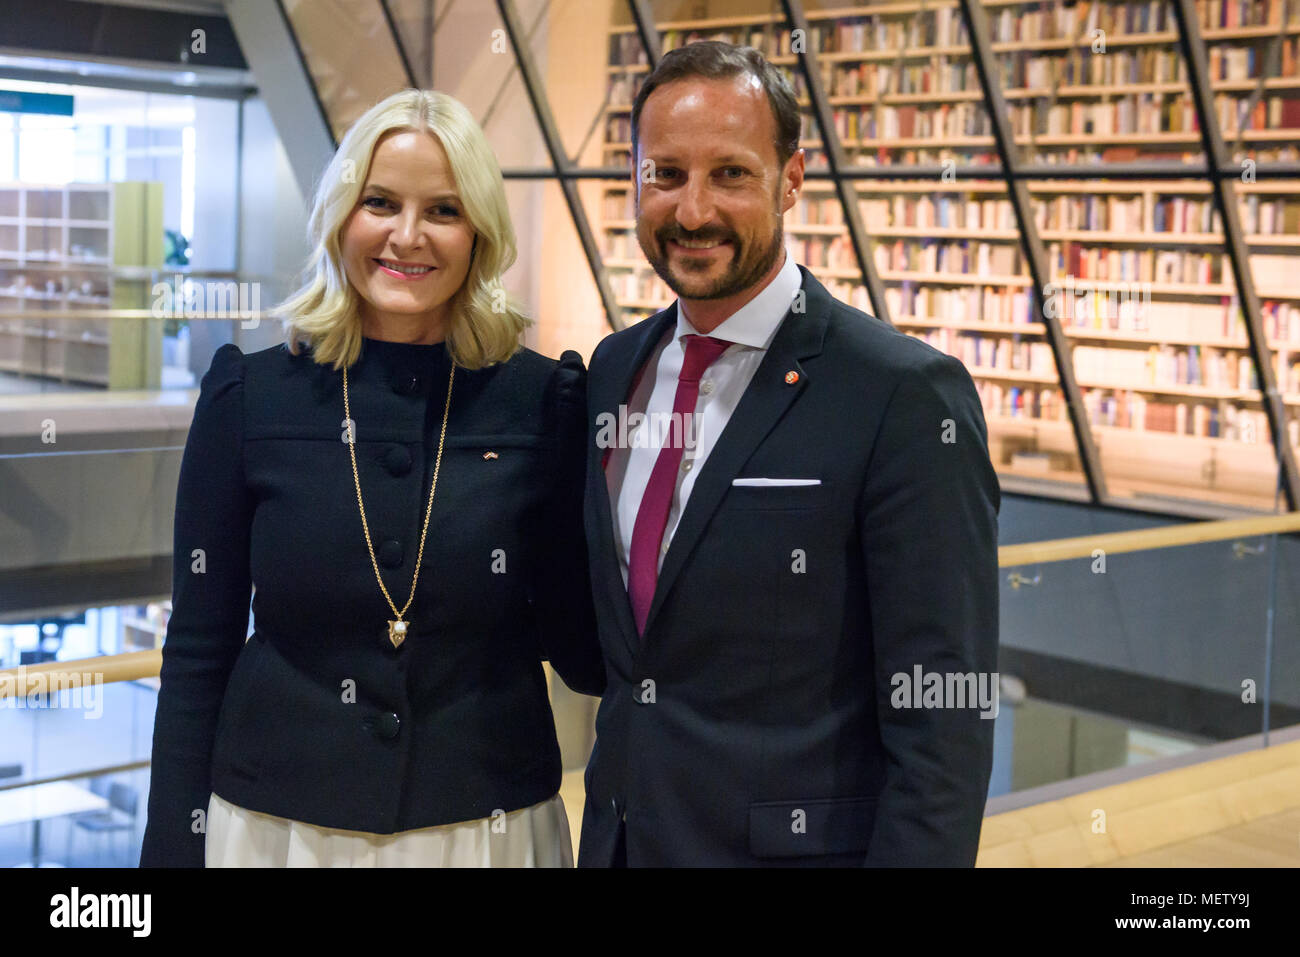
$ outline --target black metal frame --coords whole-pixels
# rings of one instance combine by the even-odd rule
[[[1021,163],[997,78],[987,18],[978,0],[958,0],[970,36],[971,52],[992,124],[1000,165],[858,167],[847,164],[814,53],[805,48],[797,53],[798,66],[807,82],[811,109],[820,127],[829,169],[806,171],[806,180],[832,180],[875,315],[889,320],[883,286],[874,266],[859,209],[854,180],[1003,180],[1015,214],[1039,314],[1067,403],[1089,495],[1093,504],[1128,509],[1132,504],[1109,494],[1073,367],[1072,344],[1057,318],[1046,311],[1044,290],[1051,285],[1046,253],[1036,226],[1026,181],[1058,179],[1208,179],[1224,226],[1226,246],[1247,327],[1250,354],[1255,364],[1288,507],[1300,506],[1300,469],[1287,439],[1284,402],[1273,371],[1232,183],[1243,171],[1229,162],[1226,146],[1212,108],[1204,44],[1192,0],[1170,0],[1178,23],[1178,42],[1188,67],[1189,85],[1196,104],[1206,163],[1135,162],[1088,166]],[[551,167],[502,169],[505,180],[554,180],[560,185],[612,329],[622,329],[622,311],[611,291],[605,266],[576,186],[576,180],[628,180],[632,172],[620,167],[578,167],[567,157],[543,85],[512,0],[496,0],[551,161]],[[629,14],[652,68],[661,57],[660,42],[648,0],[626,0]],[[1300,163],[1255,163],[1255,179],[1300,178]],[[801,0],[780,0],[787,27],[809,31]],[[407,73],[413,79],[412,70],[386,0],[379,0]]]
[[[883,285],[877,272],[861,217],[858,195],[851,179],[840,174],[849,167],[834,122],[833,115],[813,53],[804,42],[797,54],[800,68],[804,75],[814,116],[820,129],[822,144],[827,160],[829,178],[833,180],[842,209],[842,219],[848,229],[863,281],[876,316],[891,323]],[[781,0],[788,25],[806,39],[811,33],[801,0]]]
[[[541,78],[530,49],[513,0],[497,0],[497,5],[517,60],[521,75],[555,172],[566,172],[570,175],[557,176],[576,231],[591,270],[610,325],[617,331],[623,328],[620,308],[614,295],[575,181],[578,177],[571,175],[574,167],[564,149],[562,139],[550,109]]]
[[[1289,509],[1295,509],[1300,495],[1300,476],[1293,451],[1287,439],[1284,404],[1268,354],[1269,349],[1262,322],[1262,309],[1250,267],[1249,254],[1242,229],[1233,181],[1244,173],[1241,167],[1231,169],[1225,142],[1212,107],[1205,50],[1193,0],[1168,0],[1179,23],[1179,43],[1188,66],[1188,79],[1202,135],[1203,151],[1216,172],[1210,180],[1223,227],[1227,254],[1232,266],[1252,357],[1255,364],[1264,408],[1269,424],[1281,473],[1280,482],[1285,491]]]
[[[1093,501],[1101,502],[1108,498],[1100,457],[1074,370],[1072,344],[1066,336],[1055,310],[1047,310],[1048,290],[1051,274],[1046,252],[1039,235],[1026,180],[1013,175],[1019,166],[1019,153],[1009,121],[1006,102],[994,72],[996,68],[987,18],[976,0],[958,0],[969,34],[972,58],[984,93],[986,109],[993,127],[995,143],[1005,177],[1007,192],[1017,222],[1021,246],[1033,285],[1035,309],[1053,356],[1059,383],[1064,393],[1086,483]]]

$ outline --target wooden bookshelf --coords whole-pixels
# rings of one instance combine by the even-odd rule
[[[1204,160],[1172,12],[1164,1],[1108,0],[1062,7],[1055,3],[985,0],[995,59],[1021,161],[1097,165],[1095,179],[1027,181],[1032,206],[1063,312],[1059,316],[1108,485],[1119,496],[1189,498],[1226,506],[1272,508],[1277,468],[1210,183],[1202,179],[1112,180],[1105,177],[1107,162]],[[1083,484],[1080,459],[1044,327],[1036,319],[1034,292],[1001,174],[986,180],[854,180],[871,255],[896,327],[964,360],[984,404],[995,467],[1019,488],[1040,479],[1048,490]],[[996,164],[995,141],[956,0],[838,4],[807,10],[810,49],[821,65],[833,121],[849,162],[866,165]],[[1235,160],[1300,160],[1300,0],[1266,0],[1231,8],[1222,0],[1197,0],[1217,119]],[[1300,249],[1300,182],[1234,182],[1276,378],[1287,400],[1289,440],[1300,451]],[[760,2],[657,3],[664,50],[703,38],[754,44],[790,78],[806,114],[801,137],[809,168],[825,167],[821,140],[782,18]],[[786,248],[839,298],[872,313],[834,187],[811,179],[785,220]],[[667,305],[673,297],[645,263],[636,241],[630,185],[612,182],[603,188],[601,238],[618,300],[637,319]],[[603,160],[614,165],[630,159],[630,104],[648,69],[631,25],[611,28]],[[1278,74],[1260,75],[1269,43],[1280,48]],[[1094,29],[1104,30],[1106,56],[1093,54]]]

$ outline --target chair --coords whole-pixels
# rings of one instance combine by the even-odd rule
[[[121,783],[111,782],[106,778],[95,778],[90,781],[90,789],[95,793],[108,797],[109,807],[102,811],[89,812],[75,817],[69,836],[68,857],[71,861],[72,836],[79,828],[90,834],[112,834],[125,831],[130,832],[134,831],[139,797],[135,789]],[[100,856],[96,844],[96,860]],[[107,784],[107,794],[103,789]]]

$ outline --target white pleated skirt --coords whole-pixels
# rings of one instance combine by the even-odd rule
[[[546,801],[496,817],[385,834],[320,827],[239,807],[211,792],[208,810],[205,849],[205,867],[573,867],[573,852],[567,815],[559,793]]]

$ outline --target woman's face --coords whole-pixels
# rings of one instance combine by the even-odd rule
[[[469,271],[474,233],[466,217],[445,152],[436,137],[424,132],[392,131],[378,140],[358,204],[345,222],[339,239],[345,273],[360,297],[363,335],[374,338],[431,343],[445,339],[449,300],[460,289]]]

